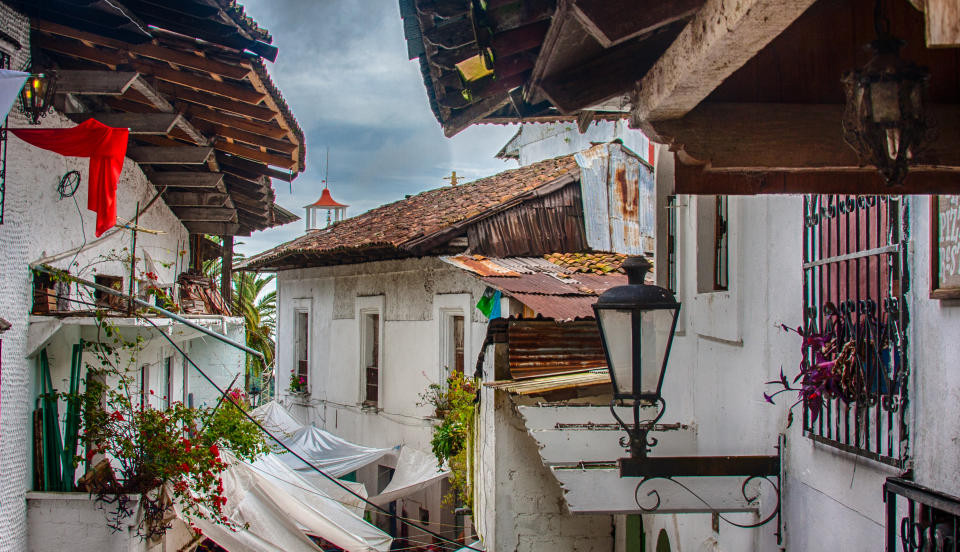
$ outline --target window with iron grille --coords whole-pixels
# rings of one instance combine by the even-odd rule
[[[677,294],[677,253],[676,249],[677,239],[677,195],[671,195],[666,197],[667,234],[666,255],[666,287],[673,293]]]
[[[899,551],[908,552],[936,551],[955,552],[960,550],[960,497],[954,497],[900,478],[888,478],[884,485],[884,500],[886,504],[886,551],[891,552]]]
[[[807,370],[829,361],[831,380],[819,409],[804,408],[803,427],[805,434],[816,441],[893,466],[902,467],[907,456],[908,435],[904,417],[907,397],[906,314],[903,297],[908,285],[908,274],[903,254],[908,237],[907,199],[896,196],[811,195],[804,198],[804,332],[808,335],[819,335],[829,344],[827,358],[818,359],[812,347],[806,353]]]

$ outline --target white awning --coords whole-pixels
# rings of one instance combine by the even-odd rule
[[[6,117],[24,84],[25,80],[29,77],[29,73],[4,69],[0,69],[0,120]]]
[[[257,419],[269,432],[280,437],[280,436],[287,437],[299,430],[304,425],[299,422],[281,405],[275,401],[271,401],[262,405],[251,411],[251,415]]]
[[[320,474],[313,472],[301,472],[294,470],[281,460],[279,455],[270,453],[262,457],[252,464],[252,467],[274,481],[284,480],[291,483],[314,490],[320,491],[335,501],[345,506],[356,515],[362,517],[367,504],[361,499]],[[362,483],[338,480],[342,485],[364,498],[368,496],[365,485]]]
[[[438,469],[436,458],[432,453],[426,453],[405,445],[401,450],[393,477],[382,493],[370,499],[374,503],[382,506],[392,501],[425,488],[450,475],[449,469]]]

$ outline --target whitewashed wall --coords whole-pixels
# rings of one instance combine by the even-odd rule
[[[540,161],[585,150],[597,143],[608,142],[618,139],[623,141],[624,146],[652,164],[653,160],[649,158],[649,141],[641,131],[629,129],[626,119],[617,122],[603,121],[591,123],[585,133],[581,134],[575,122],[536,124],[525,124],[521,126],[519,136],[508,144],[507,150],[516,150],[521,167]]]
[[[487,319],[475,308],[486,286],[463,271],[432,257],[284,271],[278,274],[277,384],[278,396],[301,422],[315,425],[355,443],[376,447],[389,447],[402,444],[430,452],[432,408],[417,406],[418,396],[430,384],[444,381],[446,374],[441,356],[442,314],[456,308],[465,316],[465,372],[472,376],[481,344],[485,336]],[[366,309],[379,309],[381,324],[380,402],[378,410],[363,408],[360,311]],[[288,391],[289,378],[294,367],[294,311],[308,309],[310,325],[310,395],[305,398],[291,396]],[[411,500],[422,501],[431,513],[432,528],[450,530],[441,523],[452,523],[452,515],[439,519],[441,492],[437,486],[431,491]],[[357,474],[372,496],[376,492],[375,468]]]
[[[95,214],[86,210],[88,159],[66,158],[28,145],[11,134],[8,143],[4,223],[0,229],[0,315],[13,325],[2,337],[2,381],[0,385],[0,481],[0,550],[18,552],[26,548],[26,506],[24,495],[31,482],[30,441],[34,365],[26,360],[28,314],[32,306],[31,276],[28,266],[32,261],[82,245],[84,232],[88,241],[94,240]],[[179,263],[181,250],[187,249],[187,232],[161,200],[140,218],[140,226],[164,232],[158,235],[140,234],[138,238],[138,256],[145,251],[158,263]],[[156,192],[138,166],[127,159],[118,188],[117,209],[119,217],[132,218],[138,202],[144,206]],[[29,57],[29,23],[27,18],[0,3],[0,29],[17,39],[24,47],[13,55],[12,68],[21,68]],[[121,232],[76,259],[81,267],[94,263],[102,256],[130,245],[130,232]],[[75,197],[80,213],[72,199],[58,200],[56,187],[62,175],[71,170],[79,170],[82,183]],[[54,113],[44,118],[41,128],[72,126],[72,122]],[[123,275],[122,267],[114,263],[99,263],[96,268],[108,274]],[[162,282],[172,282],[176,268],[155,266]],[[15,106],[8,120],[12,128],[28,126]],[[71,260],[67,258],[53,265],[65,269]],[[92,278],[92,269],[85,273]]]

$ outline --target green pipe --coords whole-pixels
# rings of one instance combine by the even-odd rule
[[[81,340],[78,344],[73,346],[71,368],[70,391],[67,402],[64,437],[64,445],[62,453],[62,480],[64,491],[74,491],[75,465],[75,458],[79,436],[80,414],[79,386],[82,361],[83,341]]]

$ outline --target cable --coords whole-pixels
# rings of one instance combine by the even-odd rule
[[[427,528],[406,520],[374,503],[357,493],[304,458],[276,437],[248,412],[239,405],[204,372],[166,333],[161,331],[160,334],[205,378],[228,402],[239,410],[242,414],[265,434],[275,441],[290,454],[318,473],[349,493],[381,513],[391,517],[447,543],[478,552],[484,552],[479,549],[468,546],[464,546]],[[138,316],[159,330],[159,327],[152,320],[137,313]]]

